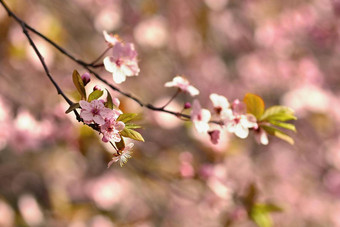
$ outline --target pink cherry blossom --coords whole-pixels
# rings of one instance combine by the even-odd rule
[[[230,109],[230,104],[226,97],[225,97],[214,93],[210,95],[210,99],[212,102],[215,110],[217,114],[221,114],[221,112],[225,111],[229,111]]]
[[[180,89],[181,91],[189,93],[191,96],[195,96],[199,94],[199,90],[194,87],[191,85],[190,84],[188,80],[180,76],[175,76],[172,81],[165,83],[165,87],[176,87]]]
[[[256,128],[258,127],[255,116],[251,114],[240,114],[234,113],[231,118],[228,119],[225,123],[226,126],[228,131],[232,133],[235,133],[236,136],[243,139],[247,137],[249,133],[249,128]]]
[[[88,124],[93,123],[93,122],[98,124],[101,125],[105,123],[105,118],[110,114],[111,110],[105,107],[103,102],[100,100],[92,100],[90,103],[86,101],[82,100],[79,102],[81,109],[80,117],[84,120],[84,123]]]
[[[211,115],[210,111],[206,109],[202,109],[200,103],[196,100],[194,100],[193,104],[193,108],[191,114],[191,119],[197,131],[201,133],[206,132],[208,131],[209,127],[209,123],[211,116]]]
[[[119,42],[120,42],[120,39],[118,35],[116,35],[108,34],[107,31],[103,31],[104,38],[106,42],[107,42],[110,47],[112,47]]]
[[[120,137],[119,132],[123,130],[125,126],[125,125],[123,122],[119,121],[117,121],[118,116],[122,113],[120,112],[122,111],[113,109],[112,111],[110,108],[110,112],[106,115],[105,122],[105,124],[101,125],[100,129],[103,135],[102,141],[105,142],[113,141],[114,142],[119,142],[121,139],[121,135]]]
[[[131,158],[132,151],[130,150],[132,149],[134,145],[133,143],[129,143],[121,152],[120,150],[120,154],[116,154],[113,158],[108,164],[108,168],[115,162],[120,161],[120,165],[121,167],[127,162],[129,158]]]
[[[128,43],[124,44],[120,42],[117,42],[113,47],[112,51],[112,55],[110,56],[105,57],[103,62],[106,70],[112,73],[113,75],[113,79],[115,83],[119,84],[125,81],[127,76],[136,76],[138,75],[140,70],[138,65],[137,58],[137,52],[136,52],[133,44],[132,43]]]

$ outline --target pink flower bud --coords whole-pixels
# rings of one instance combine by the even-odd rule
[[[191,108],[191,103],[190,102],[186,102],[184,105],[184,109],[187,109]]]
[[[93,89],[93,91],[98,90],[102,91],[102,88],[100,86],[96,85]]]
[[[85,73],[81,76],[82,81],[83,81],[85,87],[90,81],[90,74],[87,72]]]
[[[212,131],[208,131],[208,133],[210,137],[211,141],[213,144],[217,144],[220,138],[220,131],[218,130],[214,130]]]

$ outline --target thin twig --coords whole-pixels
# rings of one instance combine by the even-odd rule
[[[181,91],[180,89],[177,89],[176,93],[174,94],[166,104],[161,107],[163,109],[171,103],[174,99]]]
[[[112,48],[113,47],[108,47],[100,56],[91,63],[88,65],[94,67],[100,66],[98,65],[95,64]],[[103,65],[99,65],[101,66]]]
[[[128,93],[121,90],[104,79],[97,73],[90,68],[96,67],[98,66],[89,64],[79,59],[78,59],[69,53],[68,52],[53,41],[26,23],[10,10],[4,2],[3,0],[0,0],[0,2],[7,12],[9,16],[13,18],[22,25],[26,28],[34,33],[46,41],[58,50],[58,51],[66,56],[76,63],[80,65],[95,76],[96,78],[104,83],[112,89],[117,92],[124,96],[133,100],[139,104],[140,106],[154,111],[158,111],[168,113],[177,117],[178,117],[190,120],[190,115],[185,114],[178,112],[173,111],[171,110],[167,110],[161,107],[156,107],[151,104],[145,103],[144,104],[141,100],[134,96]],[[212,123],[216,123],[213,120]]]

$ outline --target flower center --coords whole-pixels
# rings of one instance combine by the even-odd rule
[[[119,65],[119,67],[123,64],[123,60],[121,59],[117,59],[115,62],[118,67]]]
[[[98,115],[100,112],[100,110],[96,108],[94,108],[93,110],[92,108],[91,114],[92,112],[93,116]]]

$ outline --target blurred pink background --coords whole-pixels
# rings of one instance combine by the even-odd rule
[[[225,134],[218,145],[211,145],[208,138],[194,132],[192,125],[167,114],[162,114],[141,108],[131,100],[112,92],[113,96],[120,98],[123,112],[142,112],[143,118],[140,122],[146,143],[136,142],[132,159],[122,168],[117,165],[106,168],[112,156],[113,148],[103,143],[95,132],[76,121],[74,115],[64,113],[68,106],[59,96],[44,74],[43,68],[28,43],[19,25],[0,7],[0,226],[66,226],[70,227],[155,226],[256,226],[246,215],[245,209],[235,197],[243,196],[249,184],[255,183],[259,191],[258,202],[272,202],[283,208],[283,212],[272,214],[273,226],[289,227],[294,226],[340,226],[340,75],[340,0],[270,0],[206,0],[202,1],[120,0],[74,0],[64,1],[32,0],[28,1],[6,0],[9,7],[22,19],[80,59],[91,62],[107,48],[102,33],[103,29],[118,34],[128,42],[134,42],[139,54],[140,76],[131,78],[118,87],[139,97],[144,101],[161,107],[175,91],[163,86],[176,75],[184,74],[201,93],[198,97],[203,106],[210,107],[209,94],[214,92],[226,96],[229,100],[242,99],[246,91],[262,96],[267,106],[285,105],[294,109],[298,117],[296,134],[290,134],[296,143],[292,146],[271,136],[269,146],[257,145],[252,134],[245,141]],[[76,69],[81,73],[85,72],[82,67],[76,65],[39,37],[32,35],[52,74],[65,93],[76,101],[76,93],[71,80],[72,71]],[[179,112],[184,103],[193,99],[182,94],[168,107]],[[112,81],[112,75],[103,69],[97,71],[106,79]],[[97,84],[104,86],[93,78],[88,89]]]

